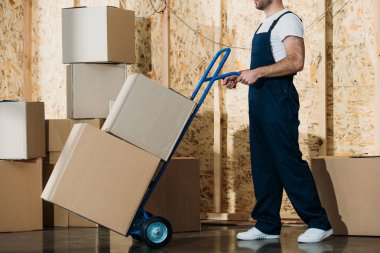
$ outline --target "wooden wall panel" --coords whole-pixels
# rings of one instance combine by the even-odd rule
[[[23,27],[23,19],[24,11],[22,3],[22,0],[16,0],[10,1],[0,1],[0,81],[0,100],[9,99],[23,99],[23,85],[24,81],[23,76]]]
[[[328,148],[329,154],[341,155],[344,154],[360,154],[364,153],[373,154],[377,153],[375,144],[376,100],[376,88],[374,64],[376,59],[373,59],[372,54],[377,50],[373,23],[375,17],[378,13],[374,12],[373,1],[354,1],[346,6],[334,19],[333,40],[332,52],[333,58],[333,80],[330,80],[331,85],[329,92],[331,96],[329,111],[333,129],[329,129],[331,143]],[[339,4],[334,5],[334,12],[338,11],[345,1],[338,1]]]
[[[223,151],[223,170],[224,174],[223,183],[224,187],[223,208],[225,212],[234,213],[250,213],[255,201],[253,193],[253,187],[251,174],[249,146],[248,103],[248,87],[240,84],[236,90],[225,90],[225,101],[223,101],[226,110],[222,117],[223,137],[222,135]],[[225,20],[223,39],[224,44],[248,48],[244,50],[233,49],[224,71],[236,71],[249,69],[250,61],[250,52],[252,37],[263,17],[262,13],[256,10],[253,2],[248,0],[236,2],[236,1],[229,0],[225,2],[223,10],[223,16]]]
[[[380,19],[379,15],[375,15],[375,17],[373,21],[374,23],[373,25],[375,29],[376,49],[376,50],[372,55],[372,59],[375,64],[374,63],[375,70],[376,90],[375,103],[376,113],[375,138],[375,142],[377,153],[380,154]],[[380,1],[374,1],[373,4],[373,9],[376,13],[380,13]]]
[[[62,62],[62,41],[61,8],[70,7],[74,4],[70,1],[61,0],[57,1],[51,1],[37,0],[33,1],[32,16],[32,67],[31,71],[32,77],[32,99],[35,101],[43,101],[45,105],[46,118],[66,118],[66,73],[65,66]]]
[[[136,20],[135,23],[135,28],[136,42],[135,40],[136,63],[132,65],[127,65],[127,70],[128,74],[133,73],[142,73],[148,76],[152,76],[152,62],[154,58],[152,51],[154,46],[153,39],[152,40],[153,34],[152,23],[156,24],[155,28],[155,32],[159,32],[161,27],[157,27],[157,15],[151,15],[154,13],[151,7],[147,1],[125,1],[125,5],[126,9],[135,11]],[[155,41],[156,43],[160,44],[160,41]],[[155,48],[157,48],[157,44],[156,44]]]
[[[169,86],[175,90],[186,96],[190,96],[197,84],[214,54],[214,45],[210,43],[203,38],[198,37],[191,31],[177,18],[171,15],[170,24],[170,74],[171,78]],[[213,141],[214,133],[213,110],[214,106],[213,99],[213,91],[211,90],[203,104],[198,114],[178,150],[177,155],[186,156],[194,156],[200,158],[201,170],[201,212],[213,212],[213,206]],[[213,24],[213,16],[214,0],[198,1],[187,1],[172,1],[171,7],[179,15],[190,25],[202,33],[212,37],[214,29]],[[204,89],[201,89],[200,96]]]

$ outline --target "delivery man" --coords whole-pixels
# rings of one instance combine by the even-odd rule
[[[303,38],[304,34],[302,22],[298,17],[283,6],[282,0],[254,0],[257,9],[264,11],[266,18],[257,30],[253,38],[250,69],[242,71],[240,76],[232,76],[225,79],[223,83],[227,88],[235,88],[238,82],[249,85],[249,96],[250,148],[252,173],[255,195],[257,202],[252,212],[252,217],[257,221],[256,226],[245,232],[237,233],[237,240],[275,239],[279,238],[281,227],[280,211],[284,188],[299,217],[308,225],[308,229],[298,237],[298,242],[308,243],[319,242],[328,237],[333,233],[325,211],[322,207],[310,169],[307,162],[303,160],[298,141],[298,131],[299,121],[298,117],[299,105],[298,93],[293,83],[293,76],[304,68],[305,51]]]

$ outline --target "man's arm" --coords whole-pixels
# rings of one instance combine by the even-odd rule
[[[301,38],[293,36],[288,36],[283,42],[287,53],[287,57],[280,61],[272,65],[259,68],[252,70],[248,70],[242,71],[240,77],[237,78],[237,81],[249,85],[254,84],[259,78],[264,77],[277,77],[284,76],[297,73],[302,70],[304,66],[305,56],[305,51],[304,40]]]

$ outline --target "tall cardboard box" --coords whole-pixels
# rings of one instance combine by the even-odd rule
[[[55,152],[61,152],[65,144],[74,125],[74,124],[85,123],[93,126],[100,129],[105,121],[101,119],[78,120],[66,119],[50,119],[46,121],[46,144],[48,153]],[[60,153],[52,154],[53,160],[58,158],[59,154]],[[51,164],[55,164],[55,162],[50,162]]]
[[[355,158],[351,157],[320,157],[312,159],[312,170],[322,204],[326,210],[331,224],[336,235],[380,236],[380,221],[379,217],[380,209],[380,157]]]
[[[141,74],[135,74],[128,76],[113,106],[111,111],[104,124],[102,129],[161,158],[166,161],[170,155],[178,139],[193,111],[196,105],[195,102],[170,89],[163,87]]]
[[[67,117],[74,119],[85,119],[98,118],[105,119],[108,115],[110,102],[115,100],[126,79],[126,66],[123,64],[72,64],[67,66]]]
[[[200,221],[200,175],[199,160],[195,158],[177,157],[179,158],[172,158],[168,166],[153,192],[146,205],[145,209],[154,215],[166,218],[171,224],[174,232],[183,232],[200,231],[201,226]]]
[[[27,159],[45,157],[46,153],[45,141],[44,104],[39,102],[4,102],[0,102],[0,159],[8,159],[12,160]]]
[[[126,234],[141,201],[154,175],[161,164],[161,159],[109,134],[86,124],[77,124],[73,128],[48,182],[42,194],[42,198],[76,213],[121,234]]]
[[[72,63],[111,63],[109,62],[131,64],[135,62],[135,16],[134,12],[115,7],[105,6],[99,7],[88,7],[68,8],[62,9],[62,35],[63,57],[63,63],[67,64]]]
[[[0,232],[8,232],[25,231],[38,230],[42,229],[42,201],[40,197],[42,190],[42,159],[33,159],[35,160],[11,161],[0,160],[0,201],[1,205],[0,212]]]

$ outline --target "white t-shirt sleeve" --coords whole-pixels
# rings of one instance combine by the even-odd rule
[[[299,37],[300,38],[304,38],[304,28],[302,22],[296,15],[292,14],[286,14],[280,19],[275,28],[277,33],[277,36],[279,36],[280,41],[283,41],[286,37],[291,36]]]

